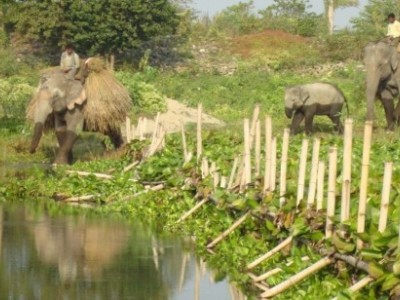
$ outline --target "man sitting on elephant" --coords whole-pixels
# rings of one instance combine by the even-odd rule
[[[387,37],[388,37],[391,44],[393,46],[396,48],[398,47],[400,39],[400,22],[396,20],[395,14],[391,13],[388,16],[388,28]]]
[[[65,51],[62,53],[61,58],[60,66],[62,71],[65,73],[68,79],[74,80],[75,78],[76,73],[80,66],[80,59],[78,55],[75,51],[73,45],[70,44],[65,47]]]

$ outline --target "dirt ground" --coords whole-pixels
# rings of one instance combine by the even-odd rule
[[[186,126],[189,124],[197,124],[197,108],[192,108],[185,105],[175,100],[171,99],[167,99],[167,112],[160,114],[159,121],[162,126],[163,126],[167,133],[177,132],[181,130],[182,125]],[[217,127],[221,127],[226,124],[222,121],[209,115],[203,111],[202,116],[202,123],[206,126]],[[144,122],[143,129],[143,133],[146,135],[152,134],[154,130],[155,124],[155,118],[151,119],[141,120],[138,122]],[[134,124],[135,128],[135,135],[138,136],[139,132],[137,124]]]

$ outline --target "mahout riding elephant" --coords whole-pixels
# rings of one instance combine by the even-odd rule
[[[298,85],[285,88],[285,113],[288,118],[292,118],[292,122],[290,130],[291,134],[295,134],[301,122],[305,119],[305,130],[307,134],[311,134],[313,130],[313,120],[315,115],[326,115],[331,119],[335,126],[335,130],[342,133],[342,125],[340,119],[342,108],[345,103],[347,104],[345,97],[341,90],[332,84],[324,83],[312,83],[310,84]]]
[[[395,110],[394,104],[394,99],[399,95],[400,81],[399,55],[395,48],[386,42],[380,40],[380,42],[368,44],[364,50],[364,62],[366,69],[366,86],[367,108],[367,120],[374,121],[374,107],[375,99],[378,98],[383,105],[385,112],[387,124],[387,130],[393,131],[395,126],[395,122],[399,120],[400,112],[400,104],[399,102]]]
[[[39,85],[36,92],[29,105],[27,117],[34,122],[34,131],[30,149],[31,154],[35,152],[45,128],[55,130],[59,146],[54,163],[63,164],[72,162],[72,149],[80,130],[95,131],[108,135],[116,148],[120,147],[123,143],[121,132],[121,126],[130,110],[132,101],[127,90],[115,79],[113,75],[102,66],[101,59],[89,59],[85,65],[87,77],[84,84],[79,80],[72,80],[64,75],[59,68],[53,68],[42,73]]]

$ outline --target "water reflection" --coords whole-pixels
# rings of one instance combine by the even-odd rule
[[[243,300],[242,296],[225,282],[214,283],[209,272],[203,263],[199,263],[190,250],[190,244],[180,239],[172,237],[157,238],[152,232],[137,224],[133,225],[114,220],[107,220],[82,216],[60,216],[54,217],[36,208],[8,206],[0,207],[0,299],[168,299],[175,300],[200,299]]]

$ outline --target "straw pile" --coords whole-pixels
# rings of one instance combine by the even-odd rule
[[[88,76],[85,82],[84,88],[88,99],[84,111],[84,117],[87,130],[94,131],[107,132],[111,129],[119,129],[121,124],[124,122],[127,115],[131,108],[132,102],[127,89],[120,83],[116,79],[111,72],[107,70],[102,60],[98,58],[91,58],[86,62],[86,67],[88,71]]]

